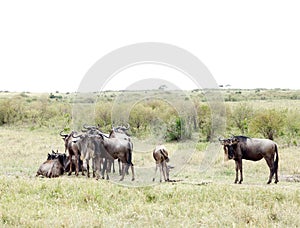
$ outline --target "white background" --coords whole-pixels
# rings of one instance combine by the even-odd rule
[[[76,91],[82,78],[91,66],[99,59],[110,52],[123,46],[141,42],[161,42],[171,44],[187,50],[198,57],[208,68],[218,83],[224,85],[229,84],[235,88],[281,88],[300,89],[299,77],[300,71],[300,8],[298,1],[194,1],[40,1],[0,1],[0,90],[40,92],[71,92]],[[108,89],[122,89],[124,82],[116,80],[120,84],[112,83]],[[152,72],[157,77],[174,72],[167,70],[157,74],[157,69]],[[180,79],[180,83],[184,89],[189,89],[190,85],[184,85],[184,80]],[[137,70],[135,81],[144,72]],[[130,74],[135,75],[134,70],[130,69]],[[151,69],[145,69],[148,74]]]

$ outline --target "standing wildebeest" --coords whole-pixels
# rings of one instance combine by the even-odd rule
[[[125,174],[125,169],[128,169],[130,165],[131,166],[132,176],[132,182],[135,178],[134,173],[134,169],[132,161],[132,157],[133,145],[131,141],[125,139],[115,138],[106,137],[105,135],[101,134],[100,134],[98,138],[103,146],[105,150],[104,153],[105,153],[104,158],[105,156],[104,167],[102,171],[102,176],[104,176],[104,171],[106,170],[108,177],[109,168],[108,170],[107,165],[108,161],[111,161],[115,159],[119,159],[122,163],[122,176],[120,180],[121,182],[124,178]]]
[[[68,175],[71,175],[72,171],[72,156],[76,157],[75,158],[75,175],[78,176],[79,170],[79,163],[80,151],[77,144],[74,141],[74,139],[73,134],[77,132],[72,131],[70,134],[62,134],[63,131],[61,131],[60,134],[63,138],[65,145],[65,153],[68,149],[69,155],[69,164],[70,166]],[[82,170],[82,174],[84,175],[83,168]]]
[[[130,136],[127,131],[129,130],[130,126],[131,125],[127,124],[127,127],[123,126],[118,126],[116,127],[112,126],[112,129],[109,135],[109,138],[117,138],[127,140],[130,142],[131,140]],[[119,174],[121,175],[122,173],[121,168],[120,159],[118,159]],[[129,166],[128,165],[125,171],[127,175],[129,174],[128,171]],[[113,166],[113,172],[115,172],[114,163],[114,161],[111,161]]]
[[[81,159],[83,162],[83,170],[87,170],[87,176],[90,177],[89,170],[89,160],[92,159],[93,178],[95,176],[97,169],[100,173],[101,159],[101,151],[103,146],[101,144],[99,140],[97,135],[90,134],[88,133],[84,133],[86,134],[74,135],[73,133],[74,140],[77,140],[75,141],[74,141],[77,145],[80,151],[81,155]]]
[[[170,181],[169,176],[169,169],[166,163],[169,162],[168,153],[165,146],[161,145],[158,145],[153,151],[153,158],[154,158],[156,162],[155,175],[153,179],[153,181],[155,181],[155,177],[157,172],[158,166],[160,170],[160,182],[162,182],[162,173],[165,181]]]
[[[59,177],[57,176],[63,175],[64,171],[64,164],[66,159],[66,155],[65,154],[61,154],[57,153],[56,154],[52,156],[53,155],[48,154],[48,160],[47,160],[42,164],[40,166],[37,172],[36,176],[42,175],[43,176],[50,178]]]
[[[269,180],[268,180],[267,184],[270,184],[275,173],[275,183],[279,182],[278,181],[278,161],[279,161],[277,144],[271,140],[267,139],[250,138],[243,136],[234,136],[229,139],[219,140],[224,147],[224,152],[227,148],[228,155],[228,159],[234,159],[236,166],[236,174],[235,183],[241,184],[243,180],[242,163],[242,159],[250,160],[255,161],[261,160],[263,158],[265,159],[270,170]],[[240,169],[240,181],[238,182],[238,172]]]
[[[102,155],[101,152],[103,150],[103,146],[99,143],[101,145],[98,145],[98,141],[100,140],[96,140],[96,142],[93,140],[95,140],[95,136],[94,138],[93,136],[102,134],[108,137],[109,135],[102,132],[99,127],[100,127],[99,124],[96,128],[96,126],[89,126],[85,124],[83,126],[84,129],[82,131],[89,135],[91,141],[94,141],[94,143],[93,143],[94,145],[89,144],[93,147],[94,147],[95,152],[94,156],[95,158],[93,164],[93,171],[95,171],[95,169],[99,169],[100,172],[101,170],[101,164],[103,167],[103,162],[104,158],[100,156]],[[113,172],[115,172],[114,165],[113,167]],[[96,164],[96,162],[100,162],[100,164]],[[92,151],[90,150],[89,152],[91,153]],[[94,174],[96,172],[93,172],[93,176]],[[83,157],[85,157],[86,153]]]

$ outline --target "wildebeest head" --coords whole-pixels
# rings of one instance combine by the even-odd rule
[[[89,126],[85,124],[83,126],[84,129],[81,131],[84,132],[90,135],[97,135],[102,133],[99,125],[97,126]]]
[[[219,138],[220,143],[224,146],[224,151],[226,155],[227,153],[228,159],[233,159],[234,157],[235,151],[239,142],[239,139],[233,136],[231,138],[225,139],[221,139]]]
[[[64,130],[63,129],[60,133],[60,136],[64,137],[61,139],[65,140],[68,136],[70,134],[62,134]]]
[[[54,152],[53,149],[51,155],[49,152],[48,155],[47,160],[52,160],[57,159],[58,150],[57,152]]]
[[[117,133],[126,134],[128,136],[129,136],[128,132],[126,131],[128,131],[130,127],[129,123],[127,123],[127,127],[123,126],[118,126],[116,127],[112,126],[112,130]]]
[[[60,134],[62,137],[63,142],[64,140],[65,146],[65,152],[67,151],[69,142],[72,140],[74,132],[75,133],[77,132],[73,131],[69,134],[62,134],[63,131],[61,131]]]
[[[59,153],[57,149],[57,152],[54,152],[53,149],[51,154],[48,153],[48,156],[47,160],[51,160],[58,159],[62,166],[63,164],[63,167],[66,160],[67,157],[65,153]]]

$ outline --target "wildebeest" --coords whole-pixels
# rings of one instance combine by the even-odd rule
[[[122,163],[122,176],[120,180],[121,182],[124,178],[125,174],[125,169],[128,169],[130,165],[131,166],[132,176],[132,182],[135,178],[134,173],[134,169],[132,161],[132,157],[133,145],[131,141],[125,139],[106,137],[105,135],[101,134],[98,137],[105,150],[104,153],[105,159],[104,166],[102,172],[102,176],[104,176],[104,171],[106,170],[108,177],[109,168],[107,167],[108,161],[111,161],[115,159],[119,159]]]
[[[74,137],[73,136],[76,132],[73,131],[69,134],[62,134],[63,131],[61,131],[60,134],[61,137],[62,135],[65,145],[65,153],[68,149],[69,157],[69,171],[68,175],[71,175],[72,171],[72,161],[73,155],[75,158],[75,175],[78,176],[79,170],[79,165],[80,151],[77,144],[73,141]],[[82,170],[82,174],[84,175],[83,168]]]
[[[43,176],[50,178],[59,177],[57,176],[63,175],[64,171],[64,163],[66,159],[66,154],[62,154],[56,153],[56,154],[52,156],[49,153],[48,156],[48,160],[47,160],[42,164],[40,166],[37,172],[36,176],[42,175]],[[49,155],[51,156],[49,157]]]
[[[73,142],[76,143],[80,151],[81,155],[80,160],[84,161],[83,162],[83,170],[87,170],[87,176],[90,177],[89,170],[89,160],[92,159],[93,178],[95,176],[97,169],[100,173],[100,159],[101,147],[100,142],[97,137],[96,135],[91,135],[88,133],[84,133],[86,134],[74,135],[73,133],[73,138],[74,138]]]
[[[123,126],[118,126],[116,127],[112,126],[112,129],[109,135],[109,138],[117,138],[127,140],[130,142],[131,142],[131,140],[130,136],[127,131],[129,130],[130,126],[131,125],[127,124],[127,127]],[[120,159],[118,159],[119,174],[121,175],[122,174],[120,162]],[[125,170],[125,171],[127,175],[129,174],[128,171],[129,166],[127,166]],[[114,169],[114,161],[112,161],[113,168],[113,172],[115,172]]]
[[[169,176],[169,168],[166,163],[169,162],[168,152],[165,146],[163,145],[158,145],[153,151],[153,157],[156,163],[155,174],[153,181],[155,181],[155,179],[158,167],[160,170],[160,183],[162,180],[162,173],[165,181],[170,181]]]
[[[104,136],[109,137],[109,135],[104,133],[100,130],[100,126],[98,124],[97,128],[96,126],[89,126],[85,124],[84,123],[83,128],[85,129],[81,130],[90,136],[91,140],[95,140],[95,138],[93,138],[93,136],[103,134],[101,135],[106,135]],[[102,146],[96,145],[95,145],[96,153],[94,154],[95,156],[95,160],[100,161],[100,164],[97,164],[93,163],[93,171],[95,167],[96,164],[97,166],[97,170],[98,168],[101,172],[101,164],[103,167],[103,159],[105,159],[101,157],[101,151],[104,149],[100,147]],[[115,172],[114,165],[113,167],[113,172]],[[100,156],[99,154],[100,151]]]
[[[269,180],[268,180],[267,184],[270,184],[275,173],[275,183],[279,182],[278,181],[278,163],[279,161],[277,144],[271,140],[267,139],[250,138],[245,136],[233,136],[228,139],[218,139],[224,147],[224,151],[228,153],[228,159],[234,159],[236,166],[235,171],[236,169],[236,175],[235,182],[241,184],[243,180],[242,159],[250,160],[255,161],[261,160],[263,158],[265,159],[270,170]],[[240,179],[238,182],[238,171],[240,171]]]

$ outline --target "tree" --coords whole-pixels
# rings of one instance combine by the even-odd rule
[[[253,115],[254,112],[252,107],[245,103],[242,103],[242,104],[238,106],[235,108],[234,109],[232,113],[232,120],[234,125],[240,130],[242,134],[244,134],[248,132],[249,124],[250,120],[252,119]]]
[[[251,131],[255,133],[259,133],[263,135],[266,138],[273,140],[275,136],[277,136],[284,126],[286,116],[286,112],[284,111],[277,111],[274,109],[264,109],[262,110],[257,112],[252,119],[251,123],[250,124]]]

